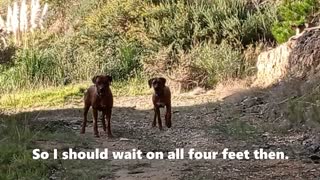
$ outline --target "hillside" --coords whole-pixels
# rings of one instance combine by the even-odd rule
[[[0,179],[79,179],[164,179],[254,179],[316,179],[320,177],[319,161],[320,157],[320,86],[319,82],[320,36],[320,15],[319,2],[315,0],[174,0],[69,0],[23,1],[16,4],[9,0],[0,2],[1,15],[0,30],[1,39],[0,64]],[[83,94],[92,83],[91,78],[98,74],[110,74],[113,78],[111,88],[114,98],[111,122],[114,138],[109,138],[102,133],[100,138],[93,138],[91,110],[86,134],[79,134],[83,116]],[[111,151],[130,151],[138,149],[144,152],[143,157],[149,152],[163,152],[164,160],[50,160],[32,160],[31,153],[35,147],[53,154],[53,149],[64,151],[70,149],[86,152],[107,148]],[[168,153],[182,147],[186,151],[194,148],[198,151],[222,151],[226,148],[235,152],[262,150],[269,152],[282,152],[289,158],[260,160],[255,159],[235,160],[218,158],[213,160],[168,160]],[[166,85],[172,90],[172,128],[166,128],[162,131],[151,127],[154,110],[151,98],[152,90],[148,85],[148,78],[159,76],[167,78]],[[10,13],[11,20],[7,21],[6,15]],[[99,131],[103,131],[98,121]]]

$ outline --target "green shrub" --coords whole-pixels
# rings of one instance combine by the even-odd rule
[[[181,47],[185,50],[190,49],[194,43],[197,43],[210,40],[211,41],[218,44],[223,40],[224,40],[231,44],[243,47],[262,38],[270,38],[272,22],[276,19],[275,12],[273,6],[270,4],[256,8],[250,8],[247,0],[214,0],[208,1],[202,0],[188,3],[181,1],[177,1],[177,3],[160,3],[160,5],[152,5],[148,6],[144,15],[145,21],[145,33],[148,38],[161,44],[161,46],[167,46],[173,44],[173,47]]]
[[[44,161],[32,160],[32,151],[30,148],[31,140],[34,136],[35,132],[30,131],[30,130],[26,123],[22,121],[17,122],[16,120],[2,120],[0,116],[0,179],[40,179],[47,178],[50,167]]]
[[[241,54],[247,45],[257,42],[262,39],[272,40],[271,27],[276,18],[276,9],[274,5],[269,3],[258,7],[251,7],[249,2],[244,0],[230,1],[220,0],[202,1],[187,2],[183,1],[169,2],[165,1],[154,4],[150,4],[145,8],[143,26],[137,35],[145,38],[140,38],[143,44],[150,49],[144,60],[144,68],[147,73],[156,72],[159,74],[168,74],[174,78],[187,83],[192,81],[199,85],[204,84],[212,86],[219,81],[231,77],[240,77],[246,68],[242,62]],[[192,61],[197,62],[189,66]],[[197,44],[202,44],[199,48]],[[199,51],[194,55],[195,51]],[[228,65],[232,65],[230,69]],[[206,78],[206,82],[202,81]]]
[[[278,9],[278,14],[280,18],[280,20],[275,22],[272,28],[272,33],[276,39],[278,43],[282,43],[287,41],[291,36],[295,35],[295,31],[290,27],[294,25],[297,26],[306,23],[307,17],[313,13],[318,5],[318,2],[315,0],[286,0]]]
[[[113,61],[108,62],[105,67],[105,72],[109,72],[112,76],[119,80],[126,80],[131,77],[137,77],[141,70],[142,66],[141,67],[140,57],[142,50],[142,49],[137,42],[134,42],[122,41],[117,49],[116,56]]]
[[[6,69],[1,73],[0,78],[0,86],[7,88],[7,90],[14,88],[31,87],[36,84],[42,84],[44,85],[49,83],[53,85],[57,84],[59,80],[63,77],[63,73],[59,63],[55,57],[55,54],[47,50],[42,50],[35,48],[31,48],[29,49],[25,49],[19,50],[15,56],[15,60],[14,61],[15,65]]]
[[[239,76],[236,74],[240,73],[242,60],[242,54],[240,50],[235,49],[231,46],[224,42],[219,45],[207,43],[199,46],[193,49],[192,52],[194,60],[195,65],[200,69],[205,72],[207,78],[206,83],[207,86],[212,86],[221,81],[230,78]]]
[[[232,73],[223,73],[221,69],[230,64],[230,56],[236,57],[250,44],[265,39],[271,39],[271,25],[276,19],[275,6],[271,3],[265,3],[260,6],[252,6],[252,2],[245,0],[209,0],[189,1],[183,0],[171,1],[137,0],[91,0],[71,1],[61,0],[57,1],[47,0],[53,10],[49,12],[50,19],[49,23],[55,23],[51,29],[60,28],[59,32],[54,31],[47,33],[36,33],[37,36],[30,38],[29,48],[19,50],[15,57],[14,67],[6,68],[0,76],[0,85],[6,84],[10,87],[20,88],[47,85],[61,85],[66,77],[73,82],[88,80],[95,74],[106,73],[111,74],[115,80],[127,80],[142,74],[151,75],[146,70],[160,65],[154,57],[160,55],[164,49],[169,50],[164,54],[169,62],[165,62],[166,66],[162,71],[154,71],[163,74],[170,74],[177,71],[177,76],[182,75],[185,67],[190,62],[189,57],[193,56],[193,48],[200,44],[211,44],[211,48],[218,49],[222,42],[227,49],[220,49],[226,52],[218,54],[218,59],[206,62],[202,59],[196,67],[187,67],[188,73],[183,74],[187,76],[188,81],[202,81],[201,78],[192,79],[200,76],[195,69],[202,68],[201,74],[211,75],[209,85],[226,77],[240,76],[241,72],[232,66]],[[214,56],[216,52],[204,52],[210,56]],[[231,58],[236,60],[235,65],[241,58]],[[210,69],[204,69],[207,62]],[[145,60],[155,61],[149,64]],[[64,8],[66,4],[71,8]],[[218,65],[209,65],[214,62]]]
[[[300,127],[300,123],[305,123],[309,125],[319,127],[320,123],[320,108],[319,110],[320,104],[320,95],[319,90],[320,86],[316,86],[318,87],[313,88],[309,93],[296,99],[290,100],[288,104],[288,118],[290,121],[292,126],[295,127]]]

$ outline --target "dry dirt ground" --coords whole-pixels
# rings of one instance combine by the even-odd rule
[[[150,96],[128,97],[116,97],[112,117],[112,130],[115,137],[110,139],[105,134],[98,138],[93,138],[91,116],[90,116],[86,134],[79,138],[92,137],[91,142],[86,146],[79,147],[73,146],[76,150],[90,151],[96,148],[107,148],[111,151],[130,151],[134,149],[142,150],[144,158],[146,152],[162,152],[166,155],[164,160],[149,160],[145,158],[140,160],[102,160],[106,167],[96,171],[109,171],[98,178],[103,179],[132,180],[148,179],[152,180],[199,179],[320,179],[320,167],[318,162],[310,160],[310,154],[303,145],[308,136],[307,132],[293,131],[280,127],[277,121],[270,122],[265,119],[264,115],[251,108],[263,105],[257,97],[252,97],[256,101],[249,106],[242,100],[249,97],[241,95],[236,98],[226,98],[220,101],[215,95],[209,94],[182,94],[173,97],[173,125],[171,129],[165,128],[162,132],[157,128],[151,128],[153,113]],[[282,151],[290,158],[286,160],[256,160],[251,156],[251,160],[225,160],[220,156],[212,160],[188,160],[187,151],[193,147],[197,151],[216,151],[220,152],[225,148],[235,152],[247,150],[251,152],[262,147],[266,151]],[[70,107],[57,110],[38,111],[35,121],[49,121],[58,122],[70,127],[78,134],[82,118],[81,104],[75,104]],[[167,160],[167,152],[173,151],[177,148],[184,148],[186,155],[184,160]],[[58,147],[60,143],[40,142],[36,146],[49,148]],[[59,180],[59,171],[50,178]],[[77,169],[82,172],[86,169]],[[103,132],[100,125],[99,130]]]

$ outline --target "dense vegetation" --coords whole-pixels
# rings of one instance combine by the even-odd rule
[[[198,1],[178,0],[150,0],[146,1],[126,0],[82,0],[78,1],[56,0],[48,0],[50,7],[46,30],[31,35],[21,47],[13,46],[1,50],[0,81],[0,87],[2,92],[10,90],[61,85],[70,82],[79,82],[88,80],[96,73],[110,73],[116,81],[125,81],[132,78],[143,78],[154,75],[163,75],[183,83],[187,87],[199,86],[212,87],[219,81],[230,78],[241,78],[251,73],[255,62],[256,53],[250,54],[261,48],[261,44],[268,44],[277,40],[281,43],[290,37],[292,31],[288,25],[304,22],[308,14],[312,13],[316,2],[312,0],[286,1],[280,6],[272,1],[263,1],[259,4],[249,0],[202,0]],[[3,9],[7,1],[2,1]]]
[[[280,21],[275,23],[274,24],[272,30],[273,34],[277,41],[278,42],[282,43],[288,40],[291,36],[295,35],[295,30],[290,26],[298,26],[307,23],[311,23],[307,21],[312,21],[312,16],[319,10],[318,8],[318,4],[317,0],[305,0],[301,1],[289,1],[285,2],[282,6],[279,7],[279,11],[278,12]]]
[[[156,75],[162,75],[183,83],[188,88],[196,86],[213,87],[220,81],[230,78],[242,78],[253,74],[256,57],[262,49],[270,44],[283,43],[295,33],[291,26],[306,23],[309,17],[319,12],[317,0],[285,0],[276,3],[272,0],[253,1],[249,0],[86,0],[46,0],[50,6],[46,29],[29,35],[22,45],[15,45],[8,37],[9,47],[0,46],[0,114],[2,109],[8,109],[31,108],[37,106],[56,106],[66,103],[71,103],[73,99],[80,99],[87,84],[81,82],[90,80],[93,75],[100,73],[107,73],[112,75],[116,81],[113,85],[115,95],[128,93],[134,95],[146,92],[142,87],[146,85],[144,78]],[[21,123],[26,117],[14,119],[5,116],[0,121],[0,179],[18,179],[25,176],[31,179],[43,177],[48,177],[48,170],[59,168],[57,162],[51,162],[35,161],[31,159],[30,152],[32,146],[43,138],[55,140],[60,135],[66,144],[74,143],[85,144],[81,138],[72,133],[70,129],[55,130],[49,134],[39,133],[44,129],[30,128],[28,123]],[[289,120],[298,125],[311,119],[319,123],[319,105],[320,99],[318,86],[311,94],[289,101],[288,116]],[[90,171],[99,164],[95,162],[91,164],[85,163],[78,165],[78,169],[84,167]],[[5,13],[10,0],[0,1],[0,7]],[[65,87],[51,87],[64,85],[72,82],[78,85]],[[134,84],[135,88],[125,87],[127,83]],[[72,172],[66,172],[66,177],[73,177]],[[86,172],[81,171],[83,175],[92,176]],[[306,111],[306,104],[311,108]],[[76,169],[73,165],[68,169]],[[66,163],[62,167],[69,167]]]

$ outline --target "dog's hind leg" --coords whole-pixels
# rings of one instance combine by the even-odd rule
[[[93,109],[93,129],[95,137],[99,137],[98,127],[97,123],[98,117],[98,113],[97,109]]]
[[[84,115],[83,120],[82,127],[80,133],[83,134],[85,133],[86,123],[87,125],[87,116],[90,106],[86,105],[85,104],[84,110],[83,117]]]

